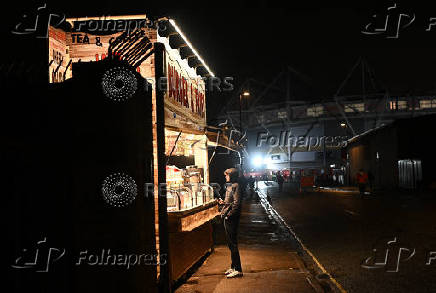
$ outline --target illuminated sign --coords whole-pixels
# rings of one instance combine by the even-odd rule
[[[175,66],[168,64],[167,79],[168,77],[168,97],[179,104],[180,106],[191,110],[191,112],[197,115],[203,119],[205,115],[205,109],[204,105],[205,99],[204,92],[199,86],[198,82],[194,80],[185,77],[177,70]]]

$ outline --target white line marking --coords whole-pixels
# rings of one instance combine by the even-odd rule
[[[261,199],[261,202],[266,211],[269,208],[281,221],[293,236],[299,243],[304,250],[312,259],[323,273],[329,276],[330,280],[334,283],[338,290],[342,293],[347,293],[347,292],[331,275],[323,266],[317,259],[314,255],[302,242],[293,230],[284,220],[280,215],[269,203],[266,199],[264,195],[258,197],[262,198]],[[267,204],[268,208],[265,206]],[[259,192],[261,191],[260,189]]]

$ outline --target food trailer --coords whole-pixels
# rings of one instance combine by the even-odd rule
[[[211,142],[208,138],[206,119],[206,94],[204,78],[214,75],[177,25],[174,20],[163,18],[155,22],[148,21],[145,15],[75,18],[67,18],[68,28],[49,28],[49,80],[53,83],[63,82],[74,75],[74,65],[83,62],[99,62],[111,55],[127,61],[143,77],[151,83],[152,111],[153,155],[154,200],[155,210],[154,222],[157,253],[168,256],[168,262],[162,263],[156,268],[159,283],[165,288],[181,277],[187,270],[213,248],[212,229],[211,220],[218,215],[218,206],[214,196],[214,190],[210,185],[208,147],[219,144],[219,140]],[[116,30],[119,23],[135,24],[134,33],[125,35],[125,30]]]

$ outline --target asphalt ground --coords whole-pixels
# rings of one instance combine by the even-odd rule
[[[356,194],[331,191],[299,193],[292,184],[286,184],[283,192],[279,195],[277,185],[273,183],[270,187],[260,184],[261,190],[270,195],[272,205],[305,246],[336,281],[348,292],[436,292],[436,197],[419,198],[412,194],[380,193],[376,195],[370,195],[362,199]]]

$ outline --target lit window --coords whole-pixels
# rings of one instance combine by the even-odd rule
[[[364,103],[352,103],[350,104],[346,104],[344,110],[349,113],[356,112],[364,112]]]
[[[307,116],[316,117],[320,116],[324,114],[324,107],[321,105],[314,105],[316,106],[309,107],[307,110]]]
[[[390,101],[389,105],[389,109],[392,110],[403,110],[407,109],[407,101],[401,100],[396,100],[394,101]]]
[[[287,117],[287,112],[283,111],[277,113],[278,119],[286,119]]]
[[[436,108],[436,99],[431,99],[433,100],[428,99],[430,100],[420,100],[420,108],[423,109]]]
[[[407,109],[407,101],[398,101],[398,110],[402,110]]]

